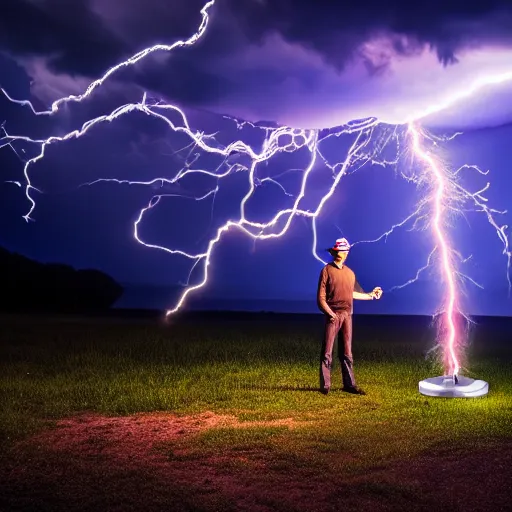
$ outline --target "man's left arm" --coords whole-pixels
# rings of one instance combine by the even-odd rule
[[[353,294],[353,299],[360,300],[367,300],[380,299],[383,290],[379,287],[373,288],[372,292],[366,293],[360,285],[356,279]]]

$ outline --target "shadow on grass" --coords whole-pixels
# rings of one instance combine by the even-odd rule
[[[251,384],[241,386],[241,389],[245,390],[260,391],[290,391],[311,392],[315,392],[320,393],[321,391],[319,387],[306,386],[296,385],[298,386],[284,385],[271,385]]]

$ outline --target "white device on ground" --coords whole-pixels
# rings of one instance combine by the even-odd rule
[[[477,380],[462,376],[442,376],[425,379],[419,382],[419,392],[424,395],[436,397],[455,398],[474,398],[487,395],[489,388],[488,383],[482,380]]]

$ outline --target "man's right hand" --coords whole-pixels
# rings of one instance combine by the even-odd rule
[[[330,323],[334,323],[336,320],[336,315],[329,315],[329,319]]]

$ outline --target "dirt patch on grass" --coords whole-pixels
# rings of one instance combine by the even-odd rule
[[[50,446],[53,451],[73,451],[85,457],[99,453],[107,453],[117,459],[136,458],[149,455],[153,444],[178,438],[221,425],[228,424],[232,419],[228,416],[221,416],[206,412],[198,415],[181,417],[163,413],[142,414],[120,417],[110,417],[92,413],[83,414],[57,421],[54,428],[46,430],[19,444],[18,448],[38,446],[42,448]]]
[[[51,447],[52,451],[72,451],[86,457],[100,453],[108,454],[118,460],[145,457],[159,458],[153,451],[154,447],[166,442],[182,438],[215,428],[231,428],[280,427],[295,428],[299,423],[291,418],[263,421],[240,422],[234,415],[219,415],[212,412],[205,412],[201,414],[182,416],[165,413],[144,413],[121,417],[109,417],[94,413],[82,414],[57,421],[54,428],[46,430],[17,445],[18,450],[30,447]]]
[[[345,507],[376,512],[408,509],[408,511],[447,510],[457,512],[510,510],[511,497],[510,484],[512,473],[508,462],[512,456],[512,442],[497,442],[479,450],[447,448],[406,461],[395,461],[363,473],[332,472],[332,461],[347,454],[330,453],[307,464],[301,455],[251,446],[245,450],[220,444],[217,450],[175,451],[165,447],[182,439],[185,447],[188,438],[211,429],[234,428],[278,427],[292,429],[301,424],[289,418],[270,421],[241,422],[234,416],[206,412],[198,415],[180,416],[164,413],[141,414],[124,417],[107,417],[96,414],[84,414],[59,421],[56,426],[18,444],[0,467],[0,479],[6,488],[0,497],[0,509],[50,511],[98,510],[121,511],[166,510],[193,511],[222,510],[253,511],[288,510],[329,512]]]

